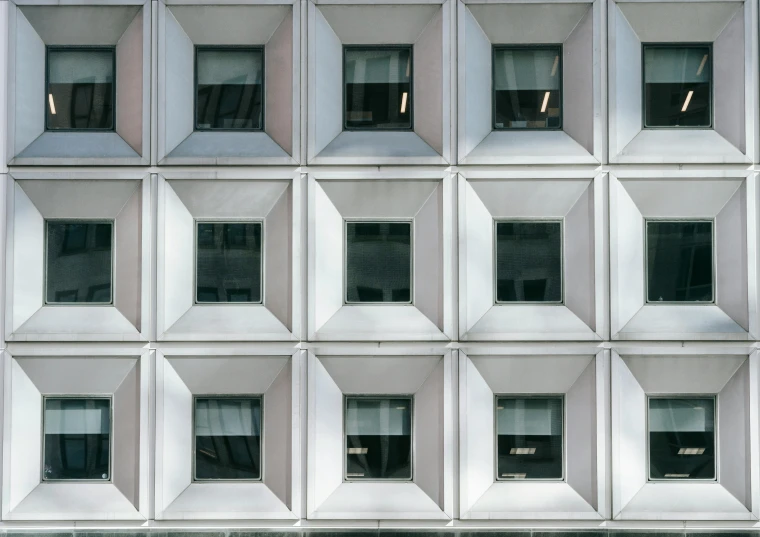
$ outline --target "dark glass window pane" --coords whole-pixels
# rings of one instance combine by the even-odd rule
[[[195,399],[195,480],[215,479],[261,479],[261,398],[204,398]]]
[[[236,129],[259,130],[263,128],[263,49],[217,48],[197,48],[196,71],[197,80],[196,113],[196,128],[200,130],[217,129]]]
[[[112,222],[47,220],[46,280],[46,303],[75,303],[108,304],[112,303],[112,246],[113,226]]]
[[[712,222],[678,222],[648,221],[647,226],[647,298],[649,302],[713,302],[713,229]]]
[[[645,127],[710,127],[712,118],[711,103],[712,99],[711,88],[712,66],[710,46],[680,46],[644,45],[644,89]]]
[[[346,439],[346,478],[350,480],[373,479],[387,479],[410,480],[412,476],[412,437],[411,433],[412,399],[408,397],[380,398],[357,397],[346,397],[345,429]]]
[[[497,402],[496,418],[497,440],[497,479],[563,479],[563,402],[561,397],[546,397],[524,398],[498,397]]]
[[[111,432],[110,399],[100,398],[45,398],[43,423],[44,433],[44,447],[43,478],[51,480],[109,480],[110,436]]]
[[[48,130],[72,129],[81,130],[114,130],[114,49],[82,49],[48,48],[47,92],[45,104]]]
[[[562,302],[562,231],[560,222],[496,222],[496,302]]]
[[[378,47],[364,48],[346,47],[344,71],[345,77],[345,129],[381,129],[410,130],[412,126],[412,96],[411,89],[412,67],[412,56],[411,47],[382,48]]]
[[[496,47],[493,52],[493,104],[495,129],[561,129],[561,108],[562,50],[560,46],[531,48],[527,47]]]
[[[715,398],[705,397],[701,398],[649,398],[649,426],[650,479],[715,479]]]
[[[411,222],[346,222],[346,302],[351,303],[376,302],[392,302],[411,303]]]
[[[197,227],[197,260],[196,279],[197,291],[196,300],[200,303],[238,302],[257,303],[262,302],[262,226],[261,222],[235,223],[198,222]]]

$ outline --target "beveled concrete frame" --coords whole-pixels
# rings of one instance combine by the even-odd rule
[[[96,354],[83,354],[82,349],[38,348],[14,355],[6,351],[3,355],[4,385],[4,430],[2,516],[3,521],[82,520],[100,520],[144,521],[149,515],[149,397],[153,351],[132,348],[104,349]],[[112,397],[113,436],[111,458],[112,475],[109,482],[43,482],[41,478],[42,428],[42,403],[44,395],[106,395]]]
[[[747,163],[754,157],[756,141],[755,128],[756,79],[757,10],[753,1],[716,0],[708,2],[672,1],[643,2],[634,0],[608,0],[609,50],[609,162],[614,163]],[[692,42],[712,43],[713,65],[713,129],[643,129],[642,43],[688,43]]]
[[[608,472],[607,438],[609,429],[609,351],[588,344],[557,349],[493,347],[463,347],[459,353],[460,519],[467,520],[525,519],[601,520],[607,517],[609,509],[607,488]],[[536,395],[540,394],[564,394],[564,478],[560,481],[496,481],[495,454],[495,414],[494,404],[496,395]]]
[[[442,348],[398,347],[394,349],[382,348],[325,346],[308,352],[308,406],[307,519],[406,520],[449,520],[453,517],[454,429],[453,387],[455,380],[452,365],[452,351]],[[343,421],[344,395],[396,395],[414,395],[413,412],[413,481],[396,481],[348,482],[344,480],[345,447]]]
[[[357,172],[328,171],[311,173],[308,179],[308,338],[315,341],[410,340],[433,341],[451,339],[454,332],[452,267],[453,176],[447,171],[421,171],[409,172],[402,169],[397,171]],[[412,304],[346,304],[344,300],[344,222],[345,218],[413,219]]]
[[[151,258],[151,212],[150,177],[137,172],[116,172],[105,178],[101,172],[17,172],[8,176],[7,185],[6,301],[5,332],[8,341],[103,341],[144,341],[148,339],[151,323],[150,286],[145,279],[150,274]],[[45,230],[44,221],[49,218],[114,219],[113,272],[113,303],[109,305],[46,305],[44,298],[44,258]]]
[[[613,349],[611,358],[612,430],[612,520],[757,520],[760,512],[757,441],[758,437],[758,351],[751,347],[646,347],[630,345]],[[647,395],[716,395],[717,477],[715,481],[689,481],[653,482],[648,480],[647,425]]]
[[[52,4],[45,0],[9,0],[9,42],[13,51],[8,58],[9,73],[7,158],[10,165],[147,165],[150,161],[150,128],[151,2],[140,0],[104,2],[100,0],[60,0]],[[114,132],[58,132],[45,130],[46,45],[108,45],[116,47],[116,77],[115,128]]]
[[[213,5],[192,0],[160,0],[158,4],[157,160],[158,164],[217,165],[291,165],[300,163],[300,51],[300,2],[296,0],[246,0],[230,2],[225,5]],[[255,132],[215,131],[195,131],[195,125],[195,45],[264,45],[264,130]]]
[[[756,300],[749,301],[748,270],[754,271],[754,259],[748,260],[748,252],[756,249],[756,232],[747,222],[756,222],[756,174],[744,171],[729,172],[621,171],[610,177],[610,256],[611,332],[613,340],[631,339],[636,340],[728,339],[741,340],[750,339],[750,319],[756,320]],[[645,223],[646,218],[714,219],[714,266],[715,302],[694,304],[684,303],[652,304],[646,302]]]
[[[603,45],[602,22],[603,0],[572,1],[550,0],[528,2],[504,0],[458,0],[458,161],[461,165],[480,164],[598,164],[603,161],[602,68],[602,53]],[[493,130],[492,45],[562,44],[563,61],[562,109],[563,125],[561,130]]]
[[[301,174],[290,169],[270,170],[255,172],[166,172],[157,178],[157,340],[292,340],[301,338],[301,317],[303,294],[301,290],[302,191],[305,181]],[[264,223],[263,250],[263,300],[261,304],[195,304],[195,271],[196,265],[195,220],[208,218],[261,219]]]
[[[607,333],[606,221],[607,176],[593,172],[499,172],[470,170],[459,174],[459,334],[462,341],[493,340],[601,340]],[[563,262],[564,298],[561,304],[495,303],[494,221],[505,219],[546,219],[561,219],[563,223]]]
[[[416,164],[446,164],[452,162],[450,125],[451,117],[451,35],[454,30],[455,0],[434,0],[423,2],[412,0],[352,0],[349,4],[342,0],[308,0],[308,107],[307,160],[309,164],[388,164],[393,165]],[[375,44],[413,44],[412,105],[413,131],[352,131],[343,129],[343,45],[370,45]]]
[[[194,349],[177,347],[158,351],[156,374],[156,432],[155,509],[156,520],[241,520],[246,519],[297,520],[301,512],[301,419],[300,414],[302,377],[306,351],[269,347],[250,349],[242,347],[232,348]],[[263,411],[262,480],[257,482],[211,481],[193,482],[193,399],[195,395],[263,395]]]

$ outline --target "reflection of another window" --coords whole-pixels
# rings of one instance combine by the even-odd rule
[[[715,397],[651,397],[649,401],[648,417],[649,429],[649,479],[685,480],[692,479],[702,479],[711,480],[716,478],[715,409]]]
[[[411,130],[412,126],[412,46],[383,47],[379,46],[365,47],[352,47],[345,47],[344,72],[345,129]]]
[[[260,397],[198,397],[195,401],[195,472],[194,476],[195,480],[232,479],[241,479],[256,480],[261,479],[261,420],[262,401]]]
[[[399,480],[412,480],[412,397],[346,397],[345,422],[346,466],[346,480],[384,479]]]
[[[493,120],[495,129],[561,129],[561,108],[562,50],[561,46],[542,46],[522,47],[496,46],[493,51]]]
[[[497,480],[520,479],[563,479],[563,401],[561,397],[498,397],[496,403],[497,461]]]
[[[646,225],[647,257],[647,301],[652,302],[713,302],[713,223],[708,221],[648,221]]]
[[[90,398],[46,397],[44,401],[43,427],[44,431],[43,466],[43,480],[107,480],[110,476],[110,437],[111,433],[110,398]]]

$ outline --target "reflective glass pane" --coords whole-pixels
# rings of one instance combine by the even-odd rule
[[[561,397],[537,397],[526,398],[500,397],[497,400],[496,419],[497,443],[497,479],[563,479],[563,402]]]
[[[219,479],[224,480],[241,479],[256,480],[261,478],[261,398],[220,398],[204,397],[195,399],[195,480]]]
[[[716,475],[715,456],[715,399],[710,397],[701,398],[649,398],[649,433],[650,479],[715,479]]]
[[[518,47],[514,48],[504,47],[493,48],[493,105],[495,129],[561,129],[561,108],[562,50],[560,46],[550,47]]]
[[[113,222],[107,222],[60,220],[47,220],[46,267],[46,302],[50,304],[67,303],[111,304],[112,300],[112,238]]]
[[[198,303],[216,303],[237,302],[260,303],[262,299],[262,224],[258,222],[219,223],[199,222],[197,226],[197,260],[196,279]]]
[[[678,46],[644,45],[644,89],[645,127],[710,127],[712,118],[711,101],[711,85],[712,71],[711,50],[709,46]]]
[[[387,302],[409,303],[411,299],[411,222],[346,222],[346,303]]]
[[[200,130],[215,129],[235,129],[258,130],[263,129],[263,61],[263,49],[227,48],[198,48],[196,62],[197,89],[196,104],[196,128]]]
[[[647,298],[649,302],[713,302],[713,222],[659,221],[648,221],[647,226]]]
[[[410,130],[412,126],[412,95],[411,91],[412,67],[412,56],[411,47],[400,47],[390,48],[372,47],[368,48],[346,47],[344,71],[345,79],[345,129],[379,129]]]
[[[412,399],[408,397],[382,398],[346,397],[345,427],[346,443],[346,478],[350,480],[373,479],[387,479],[408,480],[412,479],[412,435],[411,431]]]
[[[110,399],[102,398],[45,398],[44,405],[43,427],[44,431],[43,479],[54,480],[109,480],[110,436],[111,432]]]
[[[562,302],[562,230],[560,222],[496,222],[496,302]]]
[[[72,49],[52,47],[48,49],[46,112],[46,124],[48,130],[114,130],[114,49]]]

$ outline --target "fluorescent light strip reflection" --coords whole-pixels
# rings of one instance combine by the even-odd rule
[[[706,53],[703,57],[696,73],[696,76],[702,75],[701,74],[706,64],[707,58],[708,60],[708,56]]]
[[[537,448],[533,447],[526,447],[514,448],[514,447],[510,449],[510,455],[531,455],[535,454]]]
[[[501,477],[505,478],[516,479],[525,479],[527,474],[525,473],[503,473],[502,472]]]
[[[550,96],[550,92],[548,90],[545,94],[542,105],[541,110],[542,113],[546,112],[547,104],[548,106],[548,101]]]
[[[54,102],[53,95],[51,94],[49,94],[49,102],[50,110],[52,115],[56,115],[56,111]]]
[[[678,455],[700,455],[704,454],[705,448],[685,448],[681,447],[678,452]]]
[[[667,473],[666,473],[664,476],[666,478],[688,478],[690,474]]]
[[[405,113],[407,105],[408,93],[403,91],[402,98],[400,113]]]
[[[688,93],[682,108],[681,111],[684,112],[687,110],[688,106],[693,95],[693,90],[690,90]]]
[[[556,75],[558,67],[559,58],[558,54],[555,58],[551,72],[550,76],[552,77]]]
[[[364,447],[365,448],[359,447],[351,447],[347,449],[347,453],[350,455],[360,455],[367,454],[368,450],[368,448]]]

